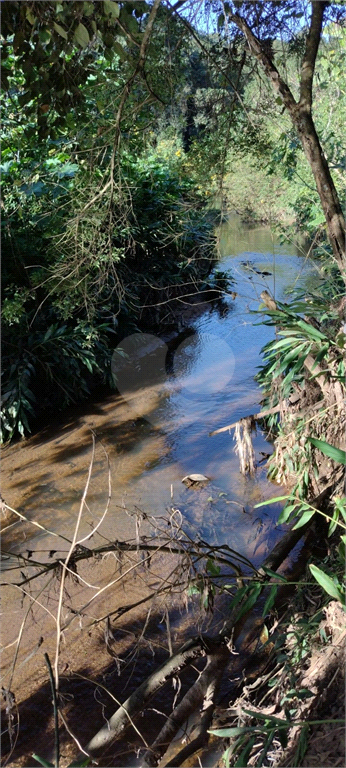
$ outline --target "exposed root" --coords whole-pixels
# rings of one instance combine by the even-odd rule
[[[197,707],[202,705],[202,715],[198,738],[199,742],[207,739],[207,730],[211,722],[221,679],[230,656],[226,643],[219,639],[213,641],[208,638],[207,662],[205,668],[179,704],[173,711],[150,748],[145,754],[141,763],[141,768],[152,768],[156,766],[179,729]],[[180,764],[186,757],[194,752],[196,748],[193,742],[185,748],[170,762],[171,766]]]

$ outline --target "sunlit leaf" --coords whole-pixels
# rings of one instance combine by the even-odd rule
[[[284,500],[286,500],[289,498],[286,494],[286,496],[275,497],[255,505],[254,508],[258,508],[264,506],[274,503],[280,502]]]
[[[310,336],[316,339],[323,340],[328,340],[328,337],[313,326],[306,322],[302,320],[297,321],[297,325],[305,331]]]
[[[309,509],[304,512],[296,524],[294,525],[292,530],[295,530],[305,525],[312,518],[316,511],[317,510],[311,509]]]
[[[310,563],[309,567],[312,574],[316,580],[329,595],[339,601],[343,603],[344,602],[344,598],[341,590],[330,577],[315,565]]]
[[[53,763],[50,762],[41,757],[34,753],[33,752],[32,756],[36,761],[46,768],[54,768],[54,767]]]
[[[113,0],[104,0],[103,5],[105,14],[112,17],[112,19],[116,19],[119,17],[120,11],[119,4]]]
[[[278,519],[278,524],[282,524],[286,523],[294,509],[297,507],[297,503],[290,504],[285,506]]]
[[[308,441],[310,442],[324,454],[333,460],[344,465],[345,465],[346,461],[346,453],[344,450],[337,448],[326,442],[312,437],[307,437]]]

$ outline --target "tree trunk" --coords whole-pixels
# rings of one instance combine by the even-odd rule
[[[318,137],[312,117],[309,113],[304,113],[298,108],[296,115],[292,109],[291,117],[297,131],[303,147],[305,155],[310,165],[315,181],[326,221],[329,238],[332,246],[334,255],[341,272],[345,270],[345,221],[333,180]]]
[[[290,88],[281,76],[274,62],[267,52],[264,45],[253,33],[246,20],[237,13],[229,14],[229,19],[243,32],[251,52],[261,64],[271,82],[274,89],[280,96],[290,115],[293,125],[297,132],[307,159],[313,174],[325,217],[328,234],[335,258],[341,273],[345,276],[345,220],[335,186],[319,140],[312,116],[312,85],[316,60],[322,29],[323,14],[327,3],[313,0],[310,27],[307,39],[305,52],[301,69],[300,98],[298,103],[294,98]]]

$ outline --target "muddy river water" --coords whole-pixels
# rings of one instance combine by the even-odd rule
[[[250,228],[240,224],[236,216],[220,226],[220,269],[234,279],[229,293],[216,305],[209,305],[189,323],[189,334],[183,332],[169,349],[155,337],[138,342],[142,359],[131,359],[126,371],[118,354],[114,360],[119,369],[119,393],[69,411],[27,441],[4,448],[2,460],[2,492],[7,504],[52,532],[48,533],[26,521],[12,523],[3,533],[2,547],[8,552],[34,552],[35,561],[44,561],[52,548],[62,557],[69,544],[51,534],[58,533],[71,539],[88,471],[92,448],[92,433],[96,434],[96,449],[86,509],[81,522],[79,537],[87,536],[100,518],[107,504],[108,490],[108,468],[106,452],[109,456],[112,494],[107,516],[93,539],[93,546],[109,540],[135,538],[136,521],[142,512],[159,517],[174,508],[180,510],[184,523],[192,536],[200,536],[214,544],[227,543],[258,566],[281,533],[275,525],[279,509],[278,505],[255,509],[256,504],[278,494],[278,488],[267,481],[263,464],[259,465],[254,479],[241,476],[233,436],[226,432],[209,438],[209,432],[260,410],[261,393],[253,377],[261,361],[260,350],[274,335],[274,329],[264,325],[250,312],[259,308],[261,291],[266,289],[280,301],[298,284],[303,288],[315,268],[294,246],[278,244],[267,227]],[[21,596],[11,588],[3,603],[5,658],[9,662],[22,620]],[[203,473],[211,482],[201,490],[186,487],[180,480],[189,473]],[[259,429],[254,439],[256,461],[273,450]],[[23,660],[31,644],[38,642],[31,634],[31,641],[23,645]],[[31,686],[37,672],[31,670]]]

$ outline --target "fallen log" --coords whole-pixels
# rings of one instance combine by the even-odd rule
[[[206,655],[210,639],[199,636],[190,639],[179,649],[177,653],[170,657],[153,673],[134,692],[119,708],[107,722],[90,741],[87,746],[86,752],[92,755],[97,755],[107,747],[132,724],[132,720],[141,710],[154,693],[183,668],[199,657]]]
[[[207,660],[206,666],[198,678],[168,718],[160,733],[151,746],[145,753],[141,762],[141,768],[154,768],[157,764],[180,728],[196,708],[203,702],[204,706],[204,712],[202,706],[202,725],[199,735],[199,742],[203,742],[207,737],[207,730],[211,723],[217,695],[223,674],[229,660],[230,652],[226,642],[217,638],[214,640],[208,639]],[[184,752],[190,754],[195,751],[195,747],[191,748],[192,742]],[[173,763],[180,765],[180,760],[178,764],[175,759]]]

